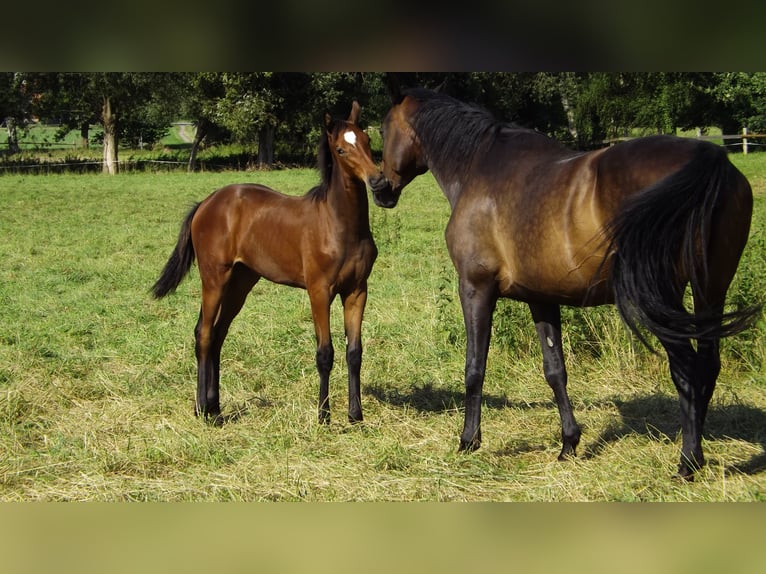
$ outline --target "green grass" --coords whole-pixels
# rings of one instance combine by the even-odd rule
[[[677,399],[665,362],[633,344],[612,308],[565,311],[565,342],[574,412],[585,430],[578,460],[555,462],[560,446],[558,413],[543,375],[533,327],[525,305],[504,301],[499,305],[485,386],[482,448],[471,456],[456,453],[462,421],[464,336],[453,269],[442,238],[449,207],[429,174],[407,188],[396,211],[370,207],[372,224],[380,254],[372,275],[363,335],[362,398],[366,422],[352,426],[346,422],[346,375],[339,301],[334,305],[333,330],[337,361],[331,379],[332,425],[323,428],[316,423],[317,379],[314,363],[314,335],[307,295],[300,290],[260,282],[233,326],[223,350],[221,400],[228,423],[216,429],[193,416],[195,369],[192,333],[198,310],[200,287],[196,268],[173,296],[155,302],[148,294],[176,240],[179,224],[190,205],[224,183],[255,180],[296,195],[317,183],[317,172],[302,169],[254,173],[7,176],[0,178],[0,466],[0,500],[514,500],[760,500],[766,497],[766,378],[763,373],[766,325],[725,343],[723,369],[711,407],[704,446],[708,462],[693,485],[672,480],[680,449]],[[765,298],[766,160],[753,155],[734,159],[753,180],[758,196],[752,238],[732,294],[736,299]]]

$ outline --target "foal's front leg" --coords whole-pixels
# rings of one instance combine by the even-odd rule
[[[359,422],[363,420],[361,403],[360,376],[362,356],[361,328],[367,296],[366,283],[356,291],[343,297],[345,331],[347,340],[346,345],[346,356],[348,372],[348,418],[351,423]]]
[[[317,288],[309,290],[309,294],[316,337],[316,365],[319,377],[319,392],[318,419],[320,423],[326,424],[330,422],[329,385],[329,378],[334,360],[334,351],[331,338],[330,325],[330,308],[332,299],[327,288]]]

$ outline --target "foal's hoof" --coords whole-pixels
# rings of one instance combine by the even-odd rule
[[[349,413],[348,418],[348,422],[351,424],[355,424],[363,422],[363,417],[361,412],[359,413]]]
[[[329,425],[330,423],[330,412],[320,411],[318,418],[319,425],[320,424],[325,425]]]

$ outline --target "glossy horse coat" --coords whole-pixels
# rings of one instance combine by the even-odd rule
[[[177,245],[153,289],[154,295],[159,298],[175,290],[189,270],[196,256],[202,285],[202,302],[195,334],[198,371],[197,381],[196,412],[218,420],[220,413],[219,390],[221,348],[231,323],[242,307],[249,292],[262,277],[280,284],[308,290],[316,336],[316,364],[319,376],[319,420],[329,422],[328,381],[334,358],[330,329],[330,307],[336,295],[340,295],[344,310],[349,393],[348,419],[361,422],[360,375],[362,356],[361,327],[367,296],[367,281],[378,253],[369,226],[367,185],[384,193],[387,184],[372,160],[368,135],[357,126],[359,107],[355,101],[347,121],[334,121],[327,115],[318,155],[321,183],[302,197],[288,196],[258,184],[236,184],[221,188],[191,210],[183,223]]]
[[[488,112],[439,93],[420,89],[403,92],[393,91],[393,106],[383,122],[384,150],[382,168],[392,190],[382,190],[377,204],[394,207],[403,188],[415,177],[430,169],[453,209],[446,231],[447,246],[459,277],[459,291],[467,335],[465,421],[459,447],[467,451],[480,447],[480,408],[493,313],[499,296],[528,303],[542,347],[545,378],[553,391],[562,422],[562,458],[574,454],[581,434],[566,391],[567,377],[561,340],[560,305],[585,306],[615,303],[629,327],[646,343],[642,328],[654,334],[667,352],[672,376],[680,396],[683,443],[679,474],[690,479],[704,461],[700,442],[705,416],[720,368],[718,339],[746,328],[758,308],[724,313],[725,297],[748,237],[752,208],[752,191],[745,177],[729,162],[724,150],[712,144],[664,136],[642,138],[590,153],[573,152],[543,134],[496,121]],[[689,313],[682,304],[685,285],[691,284],[695,309]]]

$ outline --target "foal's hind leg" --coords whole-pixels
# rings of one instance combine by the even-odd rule
[[[345,331],[347,340],[346,345],[346,354],[348,373],[348,416],[349,422],[361,422],[363,419],[361,403],[360,376],[362,357],[361,326],[367,297],[366,284],[357,291],[343,297]]]
[[[326,424],[330,422],[329,385],[329,378],[334,360],[334,351],[331,338],[330,325],[330,307],[332,299],[328,286],[315,286],[308,289],[316,338],[316,365],[319,377],[319,392],[318,419],[320,423]]]
[[[221,350],[231,324],[241,309],[249,292],[260,277],[243,266],[236,266],[228,274],[228,279],[223,286],[217,289],[203,287],[203,301],[200,317],[196,331],[198,368],[198,379],[196,413],[209,417],[216,423],[220,422],[220,401],[219,394]]]
[[[219,313],[222,288],[218,286],[205,286],[203,281],[202,300],[199,317],[195,330],[195,351],[197,362],[197,388],[195,406],[195,414],[210,417],[216,420],[220,414],[220,407],[218,395],[218,385],[220,366],[220,355],[214,352],[214,323]]]
[[[562,425],[562,438],[563,446],[558,459],[562,460],[570,456],[574,456],[581,436],[581,430],[574,417],[569,397],[566,390],[567,382],[567,376],[562,347],[560,309],[559,305],[529,304],[542,349],[544,373],[547,382],[553,390]]]

